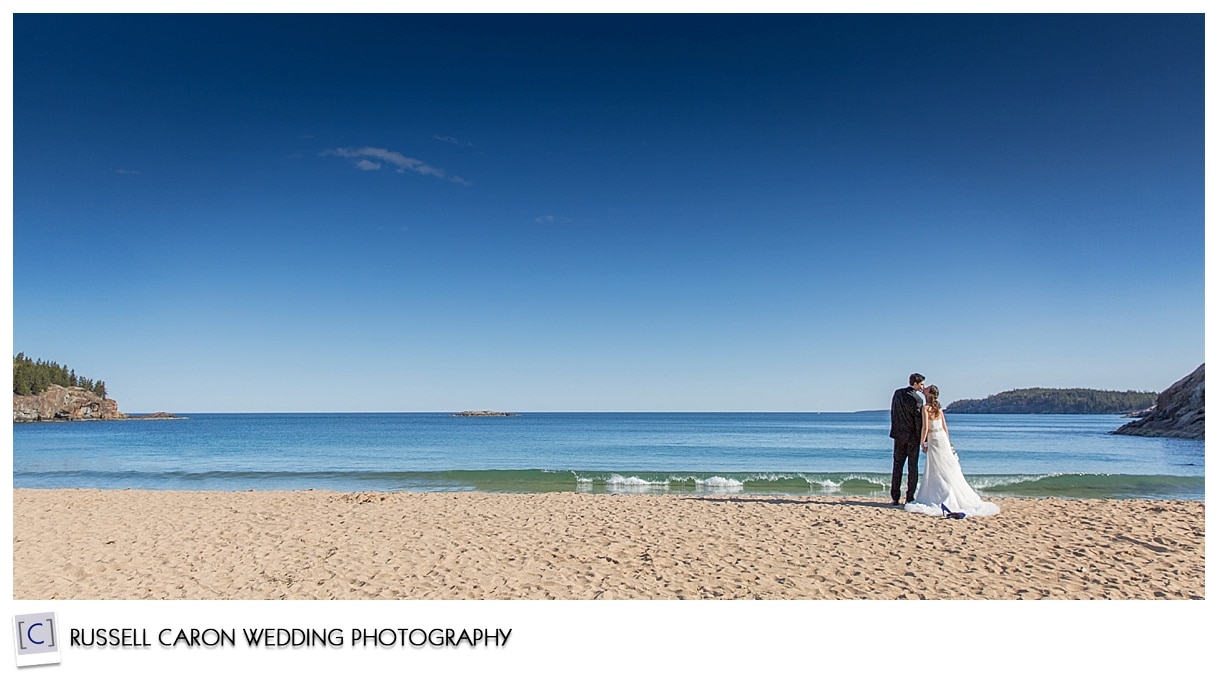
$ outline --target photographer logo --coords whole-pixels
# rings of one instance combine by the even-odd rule
[[[55,614],[51,613],[39,613],[14,616],[14,642],[16,653],[16,663],[18,667],[57,663],[61,662]]]

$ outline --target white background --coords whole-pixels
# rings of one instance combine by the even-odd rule
[[[374,672],[435,671],[616,671],[679,667],[690,671],[787,667],[795,671],[833,671],[902,674],[913,671],[1042,672],[1073,671],[1194,671],[1215,652],[1212,601],[827,601],[617,601],[603,602],[357,601],[12,601],[12,537],[10,528],[0,560],[0,593],[9,626],[15,614],[54,611],[61,625],[62,664],[21,669],[25,672],[183,672],[331,671],[367,668]],[[388,628],[392,627],[512,628],[507,647],[470,649],[400,648],[376,650],[350,646],[349,637],[342,648],[256,649],[241,646],[224,649],[75,649],[66,647],[70,628],[146,628],[152,641],[162,628],[342,628],[347,638],[352,627]],[[1079,3],[1002,3],[985,6],[990,11],[1204,11],[1201,3],[1108,3],[1102,6]],[[671,7],[688,11],[877,11],[927,11],[924,4],[914,7],[880,3],[804,6],[763,3],[748,7]],[[103,11],[108,3],[85,6],[52,2],[14,8],[20,11]],[[461,3],[420,8],[431,11],[520,11],[523,7]],[[0,482],[0,527],[12,527],[11,477]],[[11,273],[0,274],[2,320],[11,320]],[[0,671],[16,671],[11,626],[1,630],[5,662]],[[195,7],[189,1],[175,11],[253,11],[256,7],[228,8],[224,2]],[[585,11],[659,10],[627,4],[580,6]],[[11,272],[11,190],[7,191],[5,244]],[[11,429],[0,433],[3,464],[11,467]],[[968,11],[977,8],[937,2],[933,10]],[[12,44],[11,15],[4,23],[0,43]],[[12,49],[3,49],[4,76],[11,77]],[[358,7],[363,10],[412,11],[410,3],[392,7]],[[571,7],[555,4],[527,8],[533,11],[567,10]],[[1207,81],[1207,110],[1213,110],[1214,85]],[[1,141],[12,163],[11,133]],[[137,5],[121,7],[128,11],[166,10]],[[1215,293],[1207,277],[1207,308]],[[1207,34],[1214,34],[1214,20],[1207,15]],[[327,10],[305,4],[294,11]],[[1214,63],[1207,63],[1207,80],[1213,79]],[[11,130],[12,101],[6,109]]]
[[[56,611],[63,646],[61,664],[20,670],[27,672],[242,672],[299,670],[328,671],[357,667],[369,671],[424,671],[483,672],[493,669],[548,671],[612,671],[677,667],[696,671],[783,666],[801,670],[871,671],[900,674],[912,671],[1046,672],[1063,671],[1193,671],[1198,656],[1212,651],[1212,612],[1205,601],[661,601],[555,602],[533,601],[367,601],[12,601],[10,612]],[[374,648],[351,646],[350,630],[402,627],[512,629],[506,647],[453,648],[413,647]],[[342,628],[343,647],[253,648],[245,645],[242,628]],[[145,628],[152,648],[67,648],[71,628]],[[210,628],[236,629],[239,639],[236,648],[165,648],[156,643],[160,629]],[[6,630],[3,648],[13,654],[11,630]]]

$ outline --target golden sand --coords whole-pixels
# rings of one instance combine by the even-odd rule
[[[870,499],[771,496],[430,493],[341,493],[318,491],[210,492],[16,489],[14,493],[14,598],[19,599],[646,599],[899,599],[1038,599],[1042,598],[1199,599],[1204,597],[1204,502],[1194,501],[1002,499],[1000,515],[951,521],[907,512]]]

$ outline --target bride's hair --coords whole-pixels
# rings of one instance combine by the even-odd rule
[[[927,406],[929,409],[929,416],[932,418],[937,418],[942,410],[939,400],[939,390],[937,386],[932,384],[924,389],[927,396]]]

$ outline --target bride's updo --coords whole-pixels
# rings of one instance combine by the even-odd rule
[[[935,385],[929,385],[924,390],[927,397],[927,406],[929,410],[929,416],[932,418],[937,418],[941,412],[942,408],[939,399],[939,388]]]

